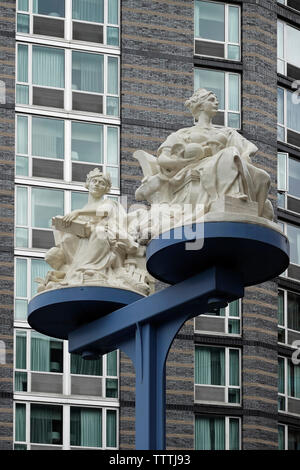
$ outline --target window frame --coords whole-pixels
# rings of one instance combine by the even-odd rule
[[[218,332],[207,330],[198,330],[196,327],[196,317],[194,317],[194,332],[202,335],[211,335],[222,336],[227,335],[231,337],[241,337],[242,331],[242,300],[238,298],[238,310],[239,316],[230,316],[230,305],[228,304],[224,309],[225,315],[223,316],[219,315],[219,316],[206,313],[200,315],[200,317],[209,318],[219,318],[225,320],[225,332]],[[229,333],[229,324],[230,320],[238,320],[240,327],[240,333]]]
[[[299,330],[295,330],[291,328],[289,328],[288,323],[288,295],[289,291],[291,293],[299,296],[299,305],[300,303],[300,293],[291,291],[292,290],[285,289],[280,287],[278,290],[278,293],[281,292],[283,293],[283,319],[284,317],[283,325],[278,324],[278,329],[283,330],[284,332],[284,336],[285,342],[283,343],[278,340],[278,343],[281,344],[287,345],[293,348],[292,344],[288,343],[288,332],[290,332],[298,334],[300,340],[300,328]]]
[[[37,109],[44,110],[60,111],[70,112],[75,115],[89,115],[102,116],[111,119],[120,119],[120,56],[112,53],[104,53],[97,50],[90,50],[73,47],[72,49],[61,47],[61,44],[57,45],[53,44],[44,44],[40,43],[38,44],[22,42],[18,41],[16,45],[16,91],[18,86],[28,86],[28,104],[16,102],[16,107],[20,107],[30,109],[33,107]],[[56,87],[34,84],[32,75],[33,69],[33,47],[44,47],[64,51],[64,87]],[[72,61],[72,52],[79,52],[85,54],[91,54],[103,57],[103,92],[90,92],[82,90],[73,90],[72,85],[72,72],[73,68]],[[33,104],[33,87],[41,89],[62,91],[64,95],[64,107],[62,108]],[[103,103],[103,112],[81,111],[74,109],[72,104],[73,94],[77,92],[81,94],[94,95],[102,97]],[[108,93],[108,75],[109,71],[108,64],[109,58],[116,59],[118,66],[118,94]],[[20,45],[26,46],[28,52],[27,56],[28,82],[18,80],[18,49]],[[107,114],[107,97],[117,98],[119,104],[118,115],[113,115]]]
[[[217,1],[203,0],[209,3],[224,5],[224,32],[225,40],[223,41],[208,39],[197,37],[195,31],[194,27],[194,52],[195,56],[227,60],[237,62],[241,62],[241,9],[240,5],[223,2]],[[211,43],[220,44],[224,44],[224,57],[215,56],[204,54],[200,54],[196,53],[196,40]],[[238,9],[239,15],[238,13],[239,18],[238,33],[239,34],[238,43],[234,43],[229,40],[229,7],[234,7]],[[236,60],[228,58],[228,50],[231,45],[239,47],[239,59]],[[195,6],[197,1],[195,0]]]
[[[106,406],[104,405],[100,406],[94,403],[87,404],[86,402],[82,403],[66,403],[62,401],[35,400],[31,399],[27,400],[17,398],[14,402],[14,419],[16,415],[16,405],[21,404],[25,405],[26,413],[26,424],[25,428],[26,436],[26,441],[16,441],[16,425],[14,431],[14,445],[23,445],[27,447],[27,450],[31,450],[31,446],[38,447],[46,447],[54,449],[58,448],[62,450],[80,449],[85,450],[89,450],[118,449],[119,445],[119,411],[118,407]],[[71,446],[70,441],[70,427],[71,423],[70,418],[70,407],[87,408],[91,408],[97,410],[102,410],[102,447]],[[50,406],[60,406],[62,409],[62,444],[53,444],[33,443],[30,438],[31,434],[31,405],[35,405],[37,404],[42,404]],[[107,411],[114,411],[116,414],[116,447],[108,447],[106,444],[107,418],[106,420]]]
[[[284,143],[287,143],[293,147],[294,147],[299,150],[300,146],[300,145],[298,146],[292,143],[288,142],[288,134],[287,136],[288,131],[290,131],[298,135],[299,137],[299,142],[300,140],[300,130],[298,131],[289,127],[288,128],[287,119],[287,93],[289,93],[293,94],[294,92],[285,88],[281,86],[278,86],[277,88],[279,92],[279,90],[283,90],[283,124],[279,123],[279,119],[277,117],[277,130],[278,128],[277,136],[277,140]],[[280,133],[280,128],[283,132],[284,136],[284,140],[282,140]]]
[[[240,126],[237,128],[231,128],[237,130],[241,130],[242,126],[242,113],[241,102],[242,98],[241,93],[241,74],[237,72],[232,72],[224,70],[215,69],[211,69],[203,67],[194,67],[194,90],[196,90],[195,81],[196,74],[198,70],[202,70],[212,72],[224,73],[224,110],[219,107],[218,112],[224,113],[224,124],[221,125],[213,124],[217,127],[230,127],[228,124],[228,116],[231,112],[231,114],[235,114],[239,116],[239,120]],[[238,78],[239,87],[238,92],[238,97],[239,111],[234,111],[229,109],[229,77],[230,75],[239,77]]]
[[[242,384],[242,374],[241,365],[242,357],[240,348],[232,347],[220,346],[208,344],[202,343],[204,344],[196,344],[194,350],[194,358],[195,356],[197,347],[202,347],[224,349],[224,360],[225,368],[224,372],[225,384],[223,385],[205,384],[200,384],[196,382],[196,368],[194,368],[194,402],[201,404],[207,404],[207,403],[221,406],[228,405],[237,407],[241,407],[242,396],[241,398]],[[201,387],[202,389],[209,388],[215,388],[224,389],[225,397],[225,401],[223,402],[218,401],[202,400],[196,400],[196,387]],[[231,350],[239,352],[239,385],[230,385],[230,352]],[[229,393],[230,389],[239,390],[239,395],[240,399],[238,403],[233,403],[229,401]]]
[[[16,181],[29,179],[31,185],[33,181],[39,181],[56,182],[63,181],[67,183],[71,183],[75,186],[82,186],[82,191],[86,191],[81,182],[72,182],[72,165],[74,162],[89,166],[93,165],[102,167],[104,172],[109,171],[109,167],[118,171],[118,186],[112,186],[111,194],[120,195],[120,128],[118,125],[101,122],[86,121],[78,119],[64,119],[60,117],[37,114],[24,114],[16,111],[16,150],[17,150],[18,128],[18,117],[22,117],[27,118],[27,141],[28,143],[27,154],[19,153],[16,151],[16,159],[19,157],[27,158],[28,164],[28,175],[15,175]],[[34,156],[32,151],[33,141],[32,143],[33,118],[51,119],[63,122],[64,138],[64,158],[56,158],[50,157]],[[88,124],[93,125],[102,126],[103,132],[103,163],[99,163],[87,162],[79,160],[72,160],[72,123]],[[32,176],[33,159],[41,161],[54,162],[62,162],[63,168],[64,180]],[[113,164],[108,162],[108,132],[109,128],[117,129],[117,163]]]
[[[224,418],[225,422],[225,449],[223,450],[229,450],[230,444],[230,419],[233,419],[238,420],[239,424],[239,450],[243,449],[242,448],[241,446],[242,444],[242,422],[241,417],[237,416],[232,416],[228,415],[224,416],[216,415],[207,415],[198,413],[194,415],[194,450],[196,447],[196,422],[197,418]]]
[[[68,342],[64,340],[57,340],[63,343],[62,354],[63,359],[62,364],[62,372],[40,371],[31,370],[31,345],[32,333],[36,332],[28,327],[29,325],[18,323],[20,324],[15,324],[14,333],[14,353],[15,365],[16,363],[16,340],[18,332],[26,332],[26,367],[22,369],[15,367],[13,372],[22,372],[27,374],[27,391],[15,391],[15,375],[14,373],[13,386],[15,396],[28,399],[28,397],[47,396],[51,397],[58,396],[54,393],[44,392],[35,392],[31,391],[31,374],[37,374],[54,376],[58,376],[62,377],[62,383],[63,395],[68,397],[69,400],[78,401],[78,395],[73,395],[71,392],[72,376],[78,377],[101,379],[102,381],[102,391],[101,396],[98,401],[102,402],[104,401],[113,404],[118,403],[120,394],[120,379],[119,381],[120,367],[119,363],[120,357],[119,350],[115,350],[117,368],[116,375],[108,375],[108,363],[109,353],[102,356],[102,375],[75,374],[71,372],[71,355],[68,351]],[[112,379],[117,380],[117,397],[106,397],[107,381]],[[79,401],[86,403],[86,400],[91,396],[87,395],[80,395]],[[92,396],[93,401],[94,403],[96,397]]]
[[[284,388],[284,392],[280,393],[278,388],[278,413],[283,413],[299,417],[300,415],[296,413],[292,413],[288,411],[288,401],[289,399],[296,400],[300,403],[300,398],[289,395],[289,386],[288,388],[289,380],[289,367],[288,365],[290,361],[291,363],[291,359],[280,355],[278,356],[278,362],[280,361],[279,360],[283,360],[284,366],[284,382],[283,384]],[[284,399],[284,409],[280,409],[280,399]],[[300,365],[299,365],[295,367],[300,367]],[[279,383],[278,381],[278,385],[279,387]]]
[[[300,38],[300,27],[299,29],[294,26],[291,25],[286,22],[279,19],[277,22],[278,25],[281,24],[283,28],[283,58],[279,57],[279,53],[277,55],[277,73],[287,76],[287,65],[289,64],[294,67],[298,68],[300,71],[300,64],[298,65],[288,62],[287,57],[288,44],[287,37],[287,27],[289,27],[298,31],[299,35],[299,40]],[[281,68],[278,63],[282,63],[283,67],[283,72],[281,72]],[[278,30],[279,26],[277,26],[277,33],[278,35]],[[279,47],[278,50],[279,51]]]
[[[29,18],[29,33],[17,31],[17,38],[25,39],[30,36],[43,39],[49,39],[53,41],[70,42],[78,44],[85,44],[113,49],[120,49],[120,9],[120,0],[118,0],[118,24],[113,24],[108,21],[108,0],[103,0],[104,6],[104,22],[97,22],[73,19],[73,15],[72,0],[65,0],[65,13],[64,17],[52,17],[49,15],[45,15],[33,12],[33,0],[28,0],[28,10],[26,11],[20,9],[17,1],[16,10],[16,29],[18,24],[18,15],[27,15]],[[49,36],[41,34],[33,34],[33,19],[36,17],[47,19],[53,19],[61,21],[64,23],[64,37]],[[103,27],[103,43],[97,43],[95,42],[78,40],[73,38],[73,22],[94,25]],[[113,27],[118,29],[118,35],[119,41],[118,45],[110,45],[107,40],[108,36],[108,28]]]

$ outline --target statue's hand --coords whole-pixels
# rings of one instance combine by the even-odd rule
[[[63,217],[62,222],[65,227],[69,227],[73,220],[74,220],[80,215],[80,211],[79,210],[75,210]]]

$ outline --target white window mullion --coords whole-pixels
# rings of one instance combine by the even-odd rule
[[[229,423],[229,417],[225,417],[224,420],[225,418],[225,450],[228,450],[230,445],[230,441],[229,430],[230,430]]]
[[[229,370],[230,364],[229,357],[229,353],[230,349],[229,348],[225,348],[225,399],[226,403],[229,403],[229,376],[230,378]]]
[[[30,411],[31,413],[30,403],[26,403],[26,441],[27,447],[30,443],[30,436],[31,432],[30,419]]]
[[[32,126],[32,116],[28,115],[28,174],[31,179],[32,177],[32,135],[33,135],[32,132],[33,127]]]
[[[64,180],[68,182],[71,182],[72,178],[72,140],[71,142],[72,134],[72,121],[70,120],[65,120],[64,133],[64,138],[65,142],[64,147],[65,152],[64,165]]]
[[[66,405],[62,407],[63,409],[63,414],[62,412],[63,418],[63,444],[63,450],[69,450],[70,448],[70,405]]]
[[[65,105],[64,106],[66,111],[71,111],[72,109],[72,50],[66,49],[65,50],[65,80],[64,97],[64,101]]]
[[[67,41],[71,41],[72,39],[72,0],[65,0],[65,38]]]

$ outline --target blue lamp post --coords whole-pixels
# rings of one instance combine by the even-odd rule
[[[207,222],[199,231],[193,230],[189,236],[183,235],[178,239],[173,230],[152,240],[147,249],[147,269],[154,277],[172,285],[147,297],[122,289],[95,286],[71,287],[44,292],[33,298],[29,305],[28,323],[36,330],[53,337],[68,339],[70,352],[80,354],[85,358],[92,359],[116,349],[121,349],[132,359],[136,373],[136,449],[165,450],[165,364],[169,349],[178,331],[187,320],[216,308],[220,308],[244,295],[244,287],[257,284],[274,278],[287,268],[289,261],[288,239],[280,232],[264,226],[249,223],[229,222]],[[197,242],[197,233],[204,233],[201,249],[186,249],[188,243]]]

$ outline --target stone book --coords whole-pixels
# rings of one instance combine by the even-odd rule
[[[90,227],[88,226],[86,222],[80,221],[78,220],[72,221],[70,225],[66,226],[64,225],[63,220],[63,216],[57,216],[52,218],[52,226],[57,230],[62,231],[67,233],[71,233],[80,237],[87,238],[89,237],[91,230],[90,232]]]

